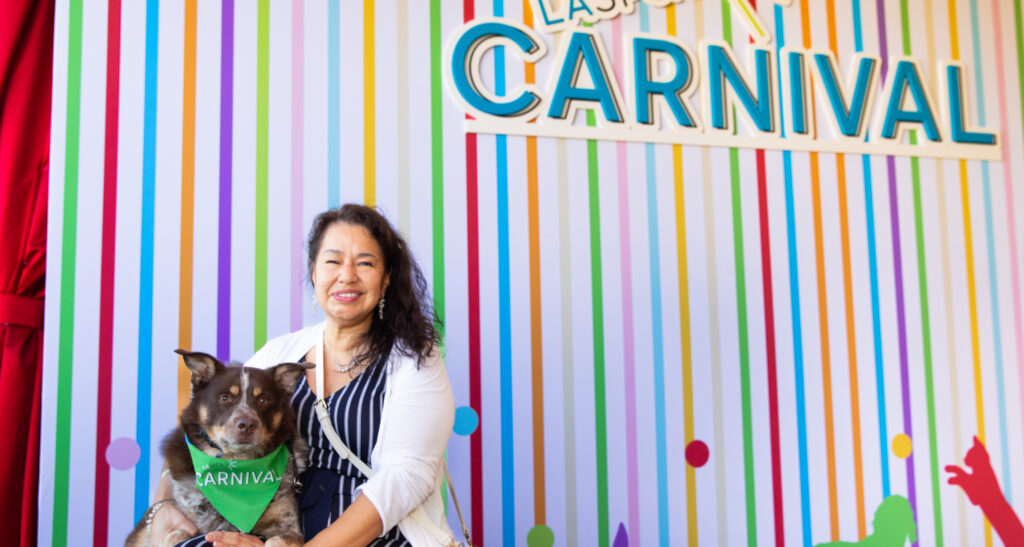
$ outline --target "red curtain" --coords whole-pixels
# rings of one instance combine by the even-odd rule
[[[4,543],[30,546],[36,543],[43,310],[45,273],[47,197],[53,46],[54,0],[2,0],[0,21],[0,405],[0,436],[6,447],[0,454],[0,512],[5,525]]]

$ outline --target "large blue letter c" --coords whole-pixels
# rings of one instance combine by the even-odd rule
[[[502,23],[491,21],[469,27],[459,38],[454,47],[451,62],[451,73],[456,90],[469,106],[482,113],[502,117],[518,117],[528,112],[540,104],[540,97],[530,91],[523,91],[517,98],[504,102],[497,102],[488,98],[480,91],[482,83],[474,80],[470,64],[478,49],[495,38],[505,38],[511,41],[527,54],[534,53],[540,47],[531,36],[516,27]]]

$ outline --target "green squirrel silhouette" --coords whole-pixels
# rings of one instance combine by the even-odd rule
[[[891,495],[883,500],[876,510],[872,524],[874,532],[858,542],[845,542],[841,541],[817,544],[817,547],[846,547],[850,546],[871,547],[903,547],[908,540],[912,543],[916,542],[916,525],[914,513],[907,499],[898,495]]]

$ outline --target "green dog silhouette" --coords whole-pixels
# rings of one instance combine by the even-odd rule
[[[817,547],[846,547],[850,546],[871,547],[903,547],[908,539],[913,544],[916,540],[916,524],[913,511],[907,499],[898,495],[891,495],[883,500],[876,510],[873,522],[873,533],[858,542],[846,542],[842,541],[818,544]]]

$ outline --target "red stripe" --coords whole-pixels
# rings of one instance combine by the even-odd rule
[[[471,463],[471,532],[478,546],[483,544],[484,528],[483,494],[482,413],[480,342],[480,311],[479,297],[480,291],[479,258],[477,143],[476,135],[466,133],[467,235],[469,358],[470,407],[476,412],[478,419],[478,428],[470,435]],[[474,19],[474,0],[463,0],[464,21],[468,22]]]
[[[106,545],[108,540],[109,468],[105,452],[110,443],[111,429],[111,387],[115,243],[117,182],[118,120],[121,7],[120,0],[109,0],[108,11],[108,26],[104,171],[99,331],[98,350],[98,375],[94,506],[93,545]]]
[[[467,223],[469,354],[470,405],[480,419],[478,427],[471,435],[471,488],[472,510],[472,532],[479,544],[483,535],[483,519],[482,436],[481,432],[482,420],[480,358],[480,311],[479,298],[480,288],[479,265],[478,198],[477,187],[477,151],[475,134],[466,134]]]
[[[783,499],[780,454],[779,422],[777,384],[775,336],[771,268],[770,241],[766,183],[765,150],[756,150],[756,156],[758,183],[758,196],[760,223],[760,235],[766,342],[767,371],[770,429],[775,539],[776,546],[784,546]]]
[[[765,323],[767,373],[768,389],[773,497],[775,541],[776,546],[781,547],[785,545],[783,510],[783,497],[780,451],[778,403],[773,293],[771,272],[770,237],[768,214],[766,182],[765,151],[759,148],[756,152],[756,160],[758,184],[758,199],[760,227],[760,237]],[[751,6],[756,9],[758,0],[751,0]]]

